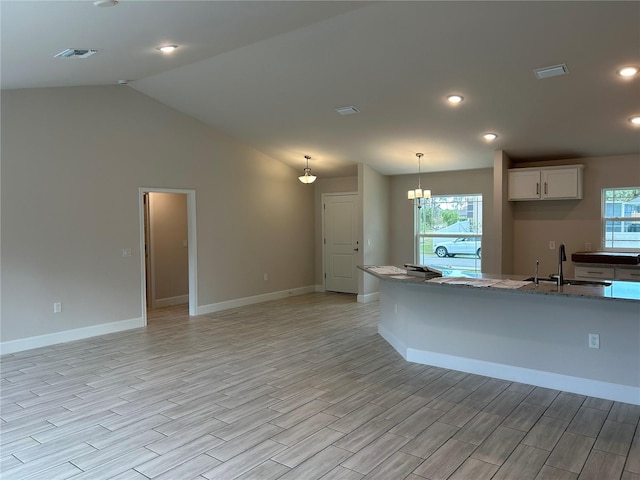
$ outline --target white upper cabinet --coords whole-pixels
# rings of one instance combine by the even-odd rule
[[[509,200],[536,200],[540,199],[540,186],[541,177],[540,170],[518,169],[508,171],[508,196]]]
[[[526,200],[545,200],[582,199],[582,177],[583,165],[569,165],[565,166],[536,168],[517,168],[508,170],[508,199],[513,201]]]

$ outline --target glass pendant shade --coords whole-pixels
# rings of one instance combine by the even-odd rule
[[[305,155],[306,163],[306,168],[304,168],[304,173],[303,175],[298,177],[299,181],[303,183],[304,184],[309,184],[313,183],[316,179],[317,177],[311,174],[311,170],[309,167],[309,161],[311,157],[307,155]]]
[[[419,199],[427,199],[431,198],[431,191],[427,189],[423,190],[421,187],[420,178],[420,161],[423,154],[418,152],[416,155],[419,161],[418,182],[418,188],[414,189],[408,190],[407,194],[407,198],[415,204],[420,208],[421,204]]]
[[[431,191],[429,190],[424,190],[419,188],[417,189],[409,190],[407,196],[408,199],[411,200],[418,199],[422,198],[427,199],[431,198]]]
[[[310,173],[310,169],[306,168],[304,170],[304,175],[298,177],[301,183],[308,184],[312,183],[318,178]]]

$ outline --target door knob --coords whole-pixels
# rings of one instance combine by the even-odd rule
[[[356,251],[359,251],[359,248],[355,248],[352,250]]]

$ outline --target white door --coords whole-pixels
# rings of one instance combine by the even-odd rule
[[[357,194],[346,194],[342,195],[324,195],[324,254],[325,290],[338,292],[353,293],[358,293],[357,262],[360,244],[357,238],[358,212]]]

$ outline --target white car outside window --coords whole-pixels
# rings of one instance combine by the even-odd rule
[[[476,255],[479,259],[481,256],[481,238],[468,238],[464,237],[462,238],[458,238],[452,241],[445,241],[434,243],[434,252],[439,257],[452,257],[459,254]]]

